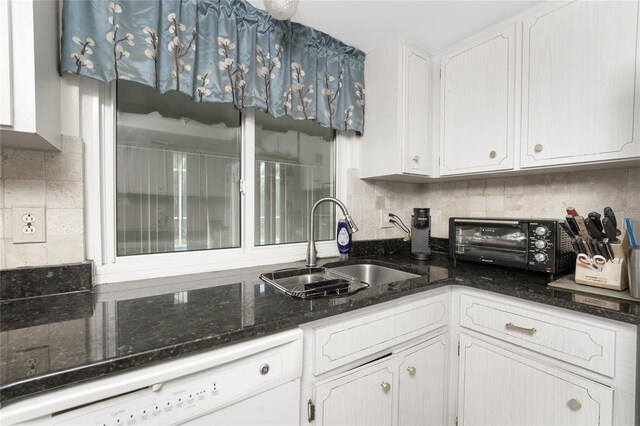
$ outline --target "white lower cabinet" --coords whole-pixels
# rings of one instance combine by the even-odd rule
[[[398,388],[398,425],[443,425],[445,421],[445,410],[447,406],[447,400],[445,392],[448,375],[446,373],[447,360],[449,356],[449,332],[419,345],[405,350],[398,354],[398,377],[399,381]]]
[[[458,425],[582,425],[605,425],[612,424],[613,390],[606,386],[526,358],[479,339],[461,333],[460,340],[460,371],[458,421]]]
[[[363,425],[441,425],[445,423],[446,393],[448,346],[449,334],[445,333],[426,341],[391,354],[386,357],[315,384],[314,389],[315,421],[317,425]]]
[[[624,425],[637,424],[636,406],[638,361],[637,355],[638,327],[631,325],[487,292],[465,289],[453,292],[453,304],[458,311],[457,320],[452,320],[452,327],[459,325],[458,395],[457,414],[459,424],[505,425]]]
[[[394,389],[397,378],[396,368],[393,364],[394,358],[372,365],[359,368],[354,371],[340,377],[316,384],[315,389],[316,413],[316,425],[363,425],[390,425],[394,424],[393,420],[395,393]]]
[[[638,423],[637,411],[638,327],[633,325],[476,289],[453,286],[446,291],[436,290],[421,297],[412,297],[304,325],[304,340],[301,425],[319,426],[360,425],[565,425],[629,425]]]

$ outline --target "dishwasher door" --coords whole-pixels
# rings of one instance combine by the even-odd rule
[[[186,425],[194,425],[209,426],[214,425],[273,426],[298,425],[299,418],[300,380],[295,380],[232,405],[193,419],[181,424]]]
[[[302,330],[295,329],[247,341],[216,350],[183,357],[46,393],[3,406],[0,412],[0,424],[5,425],[24,424],[53,426],[74,425],[121,426],[190,424],[195,425],[297,425],[299,420],[300,394],[300,380],[302,369]]]

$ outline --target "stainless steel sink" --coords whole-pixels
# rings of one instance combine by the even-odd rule
[[[314,268],[287,269],[261,274],[260,279],[273,286],[277,289],[291,296],[305,299],[309,298],[332,297],[349,295],[368,287],[369,284],[358,279],[341,273],[337,271],[332,271],[325,268],[313,267]]]
[[[355,265],[350,265],[328,268],[329,271],[333,271],[353,277],[363,282],[373,285],[381,285],[404,280],[421,277],[418,275],[382,266],[371,264],[353,264]]]

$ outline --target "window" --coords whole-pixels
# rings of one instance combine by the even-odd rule
[[[242,116],[231,104],[196,103],[185,95],[175,92],[160,94],[153,89],[133,82],[119,81],[117,85],[115,163],[116,254],[120,257],[135,255],[236,248],[244,247],[242,241],[255,246],[279,245],[306,241],[308,237],[308,214],[313,204],[320,198],[335,195],[335,151],[334,132],[309,121],[300,121],[287,117],[275,118],[259,111]],[[316,235],[318,240],[333,240],[335,229],[334,207],[324,203],[316,213]],[[253,165],[253,185],[243,185],[253,190],[244,195],[253,197],[253,206],[243,206],[242,187],[243,165]],[[255,153],[250,159],[241,153]],[[241,226],[251,220],[253,226]]]
[[[230,105],[200,104],[177,92],[171,92],[161,95],[153,89],[136,83],[123,81],[118,83],[117,98],[116,163],[117,256],[236,247],[240,247],[240,114]]]
[[[308,225],[309,213],[314,203],[321,198],[335,195],[334,145],[333,130],[321,127],[314,122],[295,120],[289,117],[275,118],[258,110],[255,115],[256,130],[255,153],[255,246],[306,241],[308,237]],[[316,210],[316,220],[319,225],[316,236],[318,240],[333,238],[335,222],[333,205],[325,203]]]

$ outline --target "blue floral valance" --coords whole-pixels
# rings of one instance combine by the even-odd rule
[[[61,71],[82,75],[106,82],[118,79],[128,79],[154,87],[161,93],[174,89],[188,95],[198,102],[232,102],[239,109],[246,107],[258,108],[276,117],[289,115],[297,119],[314,119],[323,126],[341,130],[363,131],[365,95],[364,84],[364,53],[312,28],[288,21],[279,21],[242,0],[64,0]]]

